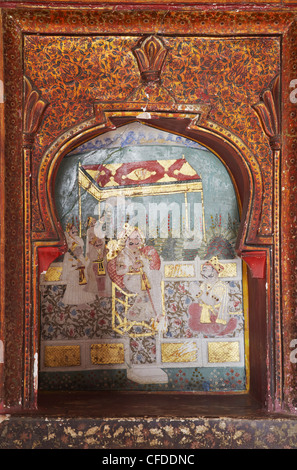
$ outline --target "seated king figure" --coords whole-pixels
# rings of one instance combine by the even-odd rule
[[[137,295],[134,302],[130,307],[127,316],[129,320],[140,321],[149,321],[153,318],[157,322],[162,314],[161,272],[160,271],[160,259],[157,252],[153,247],[145,245],[144,237],[139,229],[125,224],[123,233],[121,234],[118,246],[119,247],[117,255],[108,264],[108,269],[111,279],[120,287],[126,291]]]

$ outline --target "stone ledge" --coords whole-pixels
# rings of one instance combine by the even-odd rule
[[[184,419],[168,418],[114,418],[110,419],[80,418],[17,416],[7,416],[3,416],[0,425],[0,449],[176,449],[297,449],[297,419],[264,419],[218,418],[188,418]]]

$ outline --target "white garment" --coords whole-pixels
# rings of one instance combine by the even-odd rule
[[[79,270],[78,268],[81,263],[81,259],[79,260],[75,259],[68,251],[64,256],[62,278],[66,283],[66,289],[62,300],[64,304],[79,305],[93,302],[95,299],[95,294],[91,293],[85,291],[85,285],[79,285]]]
[[[149,321],[153,318],[156,319],[161,317],[162,311],[161,272],[158,270],[151,270],[149,264],[149,260],[142,255],[141,260],[143,265],[140,272],[134,273],[126,273],[123,279],[124,284],[127,290],[132,293],[137,294],[137,296],[133,304],[129,309],[127,313],[127,318],[136,321]],[[147,279],[149,287],[145,290],[143,289],[143,285],[142,272]]]

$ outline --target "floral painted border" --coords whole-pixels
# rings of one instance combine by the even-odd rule
[[[201,457],[194,450],[203,449],[296,449],[297,445],[295,437],[297,430],[297,420],[279,417],[270,420],[264,417],[242,419],[225,417],[219,418],[139,418],[105,419],[83,418],[78,421],[72,418],[50,417],[45,420],[32,416],[25,420],[19,417],[3,419],[0,425],[0,449],[101,449],[101,453],[96,454],[100,462],[101,456],[111,454],[110,449],[117,449],[126,450],[127,455],[132,455],[131,449],[141,449],[141,455],[135,453],[136,457],[146,460],[145,449],[149,449],[151,454],[153,449],[170,449],[174,451],[189,449],[197,462]],[[108,454],[103,454],[102,450],[109,450]]]

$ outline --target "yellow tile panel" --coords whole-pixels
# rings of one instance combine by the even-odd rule
[[[239,342],[235,341],[229,342],[225,342],[218,341],[214,342],[208,342],[208,362],[212,363],[235,362],[240,362],[240,357]]]
[[[62,271],[62,267],[52,267],[54,266],[50,267],[49,268],[46,273],[44,278],[46,282],[52,282],[59,281],[61,277]]]
[[[172,363],[183,362],[195,362],[197,359],[197,347],[195,343],[191,342],[185,342],[183,343],[163,343],[161,346],[162,362]]]
[[[91,360],[92,364],[96,365],[105,364],[120,364],[124,363],[124,345],[121,343],[104,343],[100,344],[91,344]]]
[[[45,367],[65,367],[78,366],[81,364],[80,353],[80,345],[67,345],[65,346],[45,346],[44,353],[44,363]]]
[[[165,277],[168,278],[191,278],[195,276],[195,270],[193,265],[189,264],[167,264],[169,265],[165,265],[164,269]]]

